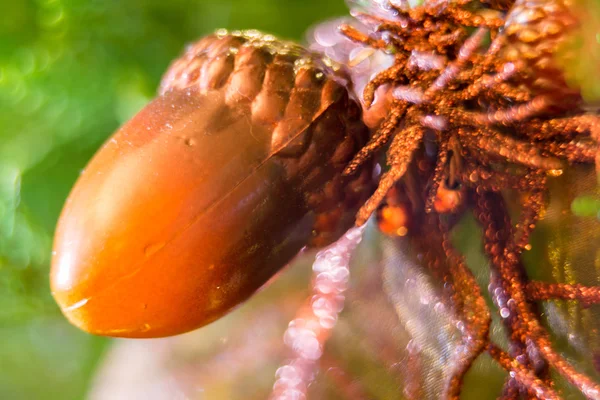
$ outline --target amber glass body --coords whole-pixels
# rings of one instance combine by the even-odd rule
[[[99,335],[130,337],[160,337],[186,332],[217,319],[249,297],[306,246],[320,246],[332,242],[352,225],[356,210],[373,189],[369,167],[350,178],[342,177],[340,172],[367,139],[368,131],[361,121],[360,108],[350,96],[341,71],[335,71],[299,47],[243,33],[215,35],[201,41],[172,66],[165,77],[160,95],[110,138],[85,169],[69,197],[59,221],[55,239],[51,276],[52,292],[68,320],[84,330]]]

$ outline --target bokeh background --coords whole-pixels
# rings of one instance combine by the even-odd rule
[[[319,20],[347,13],[343,0],[169,0],[25,0],[21,1],[2,1],[0,24],[0,399],[83,399],[91,377],[108,341],[83,334],[66,324],[52,300],[48,288],[48,273],[52,234],[59,212],[70,188],[89,158],[109,135],[154,96],[160,78],[170,61],[182,51],[185,44],[218,28],[257,28],[290,39],[301,40],[306,29]]]
[[[82,168],[105,139],[153,97],[162,73],[187,43],[218,28],[240,29],[256,28],[302,42],[305,31],[319,21],[348,13],[343,0],[130,0],[6,0],[2,2],[0,22],[0,399],[20,400],[55,399],[68,400],[86,398],[98,369],[114,341],[83,334],[66,323],[49,294],[48,275],[53,230],[64,200]],[[169,342],[119,342],[109,355],[116,365],[139,367],[141,383],[152,382],[152,372],[143,368],[163,361],[166,352],[179,360],[179,374],[195,382],[203,381],[203,390],[213,386],[210,399],[265,398],[265,392],[252,392],[249,387],[269,391],[277,361],[268,357],[282,356],[281,340],[283,329],[305,297],[310,269],[306,266],[285,273],[280,281],[246,307],[206,329],[206,333]],[[397,381],[404,367],[394,361],[402,359],[407,337],[381,288],[381,275],[391,267],[377,261],[387,251],[393,253],[387,261],[400,257],[397,247],[371,233],[362,252],[362,269],[355,270],[355,293],[350,297],[349,312],[336,331],[326,363],[343,366],[359,377],[368,398],[396,398],[401,384]],[[597,219],[600,203],[594,173],[571,171],[554,188],[553,212],[536,234],[528,266],[537,279],[564,275],[564,265],[540,268],[553,242],[568,253],[565,263],[584,254],[591,263],[590,238],[600,238],[600,226],[580,225],[580,218]],[[579,53],[580,63],[564,66],[571,82],[581,88],[592,105],[600,100],[599,0],[580,0],[583,10],[588,10],[581,36],[574,37],[568,49]],[[500,390],[505,375],[485,357],[467,378],[472,383],[464,398],[483,399]],[[489,273],[479,251],[479,231],[466,220],[456,238],[485,290]],[[346,388],[356,394],[357,386],[333,374],[328,377],[315,398],[351,398],[334,391]],[[115,380],[133,380],[137,378],[119,370],[101,374],[100,382],[109,382],[104,397],[99,393],[97,399],[110,399]],[[545,309],[557,321],[579,320],[565,307]],[[230,371],[234,384],[224,384],[223,373]],[[599,269],[591,274],[589,284],[598,284]],[[566,330],[560,335],[578,334],[576,330]],[[585,345],[578,352],[590,355]],[[588,182],[584,190],[576,182]],[[377,250],[372,243],[379,243],[383,250]],[[231,354],[228,361],[221,354]],[[406,291],[398,287],[396,294]]]

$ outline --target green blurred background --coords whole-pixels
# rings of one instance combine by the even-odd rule
[[[192,1],[132,0],[25,0],[2,3],[0,27],[0,399],[80,399],[84,397],[92,375],[108,341],[81,333],[67,324],[52,301],[47,279],[53,229],[63,203],[78,174],[101,143],[117,128],[153,97],[161,75],[171,60],[181,52],[185,44],[218,28],[257,28],[287,38],[301,40],[306,29],[318,21],[347,12],[343,0],[204,0]]]

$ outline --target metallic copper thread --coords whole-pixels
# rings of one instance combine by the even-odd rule
[[[409,9],[392,5],[398,12],[399,22],[357,13],[357,18],[373,27],[376,33],[369,35],[347,25],[342,27],[342,32],[356,42],[378,49],[393,50],[396,62],[392,67],[379,73],[365,88],[364,98],[367,108],[372,103],[376,89],[385,84],[407,84],[422,95],[419,101],[397,98],[390,108],[388,117],[363,151],[358,154],[345,171],[347,175],[395,136],[404,136],[411,125],[410,121],[420,120],[425,116],[435,116],[443,122],[439,127],[451,137],[456,137],[467,152],[471,149],[506,163],[547,171],[555,171],[564,168],[564,163],[560,159],[570,162],[588,162],[596,153],[597,145],[592,141],[563,142],[533,141],[540,138],[540,127],[543,137],[559,136],[567,138],[573,135],[570,131],[598,131],[599,120],[596,115],[585,114],[580,108],[581,99],[564,89],[571,97],[558,98],[531,83],[531,79],[538,71],[534,62],[537,49],[533,46],[533,61],[525,62],[514,58],[511,48],[512,42],[522,39],[514,23],[504,27],[506,32],[499,32],[503,14],[484,7],[475,11],[462,8],[461,3],[436,2]],[[405,163],[394,159],[394,154],[388,154],[389,173],[374,197],[359,212],[358,223],[362,223],[374,210],[393,180],[399,180],[405,171]],[[446,67],[440,72],[433,70],[418,70],[410,60],[420,52],[433,52],[446,59]],[[579,110],[580,114],[570,120],[555,112],[560,109]],[[488,32],[495,38],[486,51],[479,51]],[[534,11],[542,13],[549,4],[534,4]],[[558,17],[554,11],[547,11],[552,24]],[[480,28],[469,36],[466,26]],[[514,13],[518,14],[524,6],[517,2]],[[543,42],[540,48],[548,49],[548,42]],[[548,39],[552,45],[561,38]],[[415,145],[407,143],[404,148],[408,150]],[[482,106],[473,108],[473,100]],[[564,23],[563,29],[571,28],[568,23]],[[508,126],[515,133],[505,132]],[[543,41],[544,36],[540,34],[536,38]],[[550,115],[542,121],[537,117]],[[574,19],[567,14],[566,21]],[[383,37],[382,32],[393,33]],[[558,87],[563,83],[559,76]],[[540,58],[545,53],[539,49]]]
[[[516,360],[512,358],[497,346],[493,344],[489,344],[488,349],[489,354],[505,369],[514,373],[515,380],[524,386],[529,387],[536,392],[538,398],[552,400],[550,399],[559,400],[560,398],[556,392],[550,388],[542,381],[538,378],[529,370],[523,366]]]
[[[528,282],[526,288],[528,299],[531,301],[559,300],[568,300],[581,302],[582,306],[587,306],[600,303],[600,287],[594,286],[591,287],[578,284],[548,283],[538,282]]]
[[[394,54],[395,64],[376,75],[366,87],[363,96],[367,109],[372,103],[377,89],[387,84],[395,98],[385,120],[371,140],[344,171],[348,174],[392,141],[387,155],[388,171],[384,174],[379,188],[359,212],[357,220],[360,225],[378,207],[394,183],[425,179],[430,189],[425,199],[413,194],[409,198],[419,198],[415,213],[428,212],[423,222],[429,248],[442,247],[442,255],[426,250],[428,267],[434,269],[444,266],[437,277],[451,284],[454,293],[452,300],[458,317],[466,321],[465,343],[470,349],[458,364],[445,394],[449,398],[458,398],[462,378],[480,352],[486,349],[498,363],[510,372],[501,398],[560,398],[553,390],[548,365],[591,399],[600,399],[600,385],[576,370],[555,351],[533,302],[558,299],[579,301],[583,307],[600,301],[600,287],[534,282],[529,281],[520,258],[522,252],[530,248],[529,237],[544,209],[547,196],[547,180],[559,175],[570,164],[599,162],[600,117],[584,108],[579,92],[567,85],[560,69],[553,65],[547,54],[555,52],[577,24],[577,19],[564,0],[489,0],[479,3],[463,0],[427,2],[411,9],[405,1],[389,3],[396,15],[388,18],[355,12],[356,18],[372,29],[368,34],[345,24],[341,30],[348,38],[362,45]],[[469,190],[473,211],[483,230],[485,252],[490,260],[495,290],[494,301],[501,308],[510,340],[510,355],[489,342],[487,317],[475,320],[473,315],[490,315],[470,272],[447,239],[448,230],[430,206],[435,187],[450,176]],[[415,178],[409,166],[422,161],[416,153],[427,133],[433,131],[437,140],[437,156],[425,177]],[[514,227],[500,193],[509,189],[521,192],[521,212]],[[459,170],[452,173],[444,167],[449,139],[458,145],[452,156],[461,158]],[[432,53],[446,64],[441,68],[420,68],[413,58]],[[492,39],[491,44],[482,50],[487,32]],[[471,34],[467,27],[479,28]]]
[[[517,314],[516,329],[520,334],[519,341],[525,343],[531,340],[542,356],[553,368],[590,399],[600,399],[600,385],[584,374],[577,371],[562,357],[555,351],[548,337],[537,316],[532,311],[526,297],[526,285],[519,273],[518,266],[520,262],[518,252],[513,239],[505,243],[498,240],[498,232],[511,232],[511,225],[506,223],[508,217],[502,196],[494,193],[486,193],[481,195],[476,195],[475,215],[480,222],[484,231],[484,247],[490,258],[492,266],[499,275],[503,288],[514,302]]]

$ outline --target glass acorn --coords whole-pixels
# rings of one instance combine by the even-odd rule
[[[341,171],[368,139],[368,130],[361,120],[361,109],[349,91],[343,69],[319,55],[295,45],[255,31],[229,33],[222,31],[197,41],[167,70],[158,96],[111,137],[84,170],[65,204],[56,232],[51,274],[52,293],[66,316],[75,325],[93,334],[128,337],[160,337],[189,331],[217,319],[250,296],[306,246],[323,246],[334,241],[353,225],[355,213],[373,189],[371,167],[351,177],[342,176]]]

